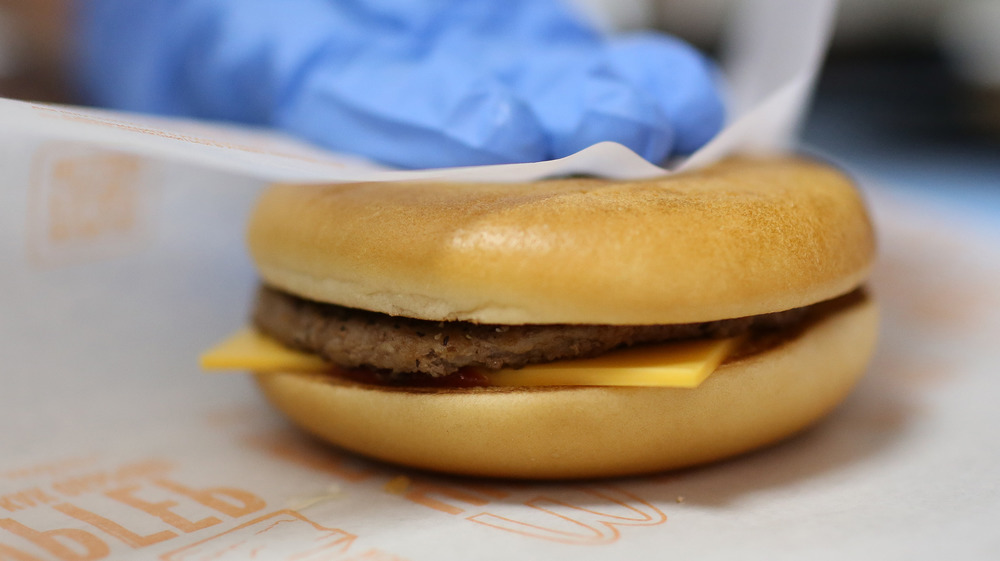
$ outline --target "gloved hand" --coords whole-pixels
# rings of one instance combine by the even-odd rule
[[[655,163],[671,154],[691,152],[716,134],[723,122],[723,110],[710,65],[693,49],[674,39],[652,34],[613,39],[604,37],[555,0],[77,0],[78,81],[91,102],[120,109],[233,121],[278,127],[337,151],[357,154],[402,167],[437,167],[535,161],[565,156],[602,140],[618,141]]]

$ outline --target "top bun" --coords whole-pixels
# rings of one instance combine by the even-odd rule
[[[507,324],[654,324],[700,322],[768,313],[804,306],[841,295],[857,287],[867,276],[874,254],[873,232],[860,196],[844,174],[820,162],[792,159],[730,160],[704,170],[648,180],[628,181],[574,178],[511,184],[419,182],[272,186],[262,195],[249,225],[249,247],[266,284],[312,300],[413,318]]]

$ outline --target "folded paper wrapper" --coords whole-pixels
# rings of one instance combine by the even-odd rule
[[[885,186],[866,186],[881,233],[881,259],[872,286],[884,304],[884,336],[870,375],[832,418],[788,443],[733,461],[688,471],[621,480],[568,483],[512,483],[449,478],[371,462],[321,445],[295,431],[263,402],[246,376],[201,373],[195,364],[198,353],[243,323],[256,276],[242,246],[245,218],[258,190],[267,181],[393,180],[410,177],[514,180],[572,171],[636,177],[667,173],[616,145],[597,146],[560,162],[470,169],[399,172],[328,154],[271,133],[0,100],[0,345],[4,385],[0,398],[0,542],[0,559],[448,559],[655,558],[744,559],[988,557],[1000,548],[993,523],[1000,518],[996,468],[1000,463],[997,408],[1000,319],[992,310],[1000,309],[1000,227]],[[786,25],[814,42],[767,86],[742,84],[758,98],[711,147],[688,162],[696,165],[734,151],[772,151],[785,146],[814,74],[832,5],[790,2],[805,7],[802,25]],[[740,27],[744,32],[772,20],[759,17],[782,2],[767,1]]]

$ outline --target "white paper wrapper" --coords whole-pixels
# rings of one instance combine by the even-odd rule
[[[700,559],[995,558],[1000,549],[992,524],[999,519],[996,434],[997,351],[1000,230],[882,190],[871,192],[882,233],[884,258],[874,284],[885,304],[885,337],[871,374],[844,407],[816,429],[777,447],[720,465],[646,478],[564,484],[492,482],[426,475],[349,456],[308,440],[269,409],[242,375],[204,375],[194,363],[198,353],[242,323],[256,277],[241,242],[246,214],[262,182],[442,177],[509,181],[570,172],[639,177],[667,173],[616,145],[599,145],[563,161],[513,166],[399,173],[318,151],[281,136],[232,128],[3,101],[0,108],[0,350],[4,365],[0,415],[0,559],[329,560],[696,558]],[[792,63],[726,132],[688,164],[695,165],[732,151],[779,150],[787,143],[821,50]],[[820,2],[812,14],[820,42],[831,5]],[[784,126],[767,123],[784,115]]]
[[[0,559],[252,559],[365,559],[623,559],[671,556],[702,559],[992,559],[1000,546],[993,527],[1000,514],[998,413],[996,407],[1000,292],[1000,227],[882,187],[868,190],[881,230],[881,259],[872,287],[884,305],[882,345],[868,376],[844,406],[817,427],[782,445],[722,464],[652,477],[565,484],[523,484],[433,476],[363,460],[315,443],[292,428],[261,401],[248,379],[238,374],[203,374],[194,365],[197,352],[242,322],[254,275],[242,252],[241,228],[254,186],[221,175],[187,173],[149,199],[160,211],[135,221],[140,242],[109,245],[116,259],[63,259],[58,248],[37,261],[26,259],[32,250],[8,233],[26,224],[3,223],[0,338],[5,367],[0,414]]]

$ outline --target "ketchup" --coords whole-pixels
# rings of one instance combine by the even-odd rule
[[[395,387],[429,387],[452,388],[480,387],[490,385],[488,377],[472,368],[463,368],[449,375],[436,377],[423,373],[409,373],[402,376],[393,376],[382,374],[370,369],[354,368],[356,369],[338,369],[337,374],[356,382],[365,384]]]

